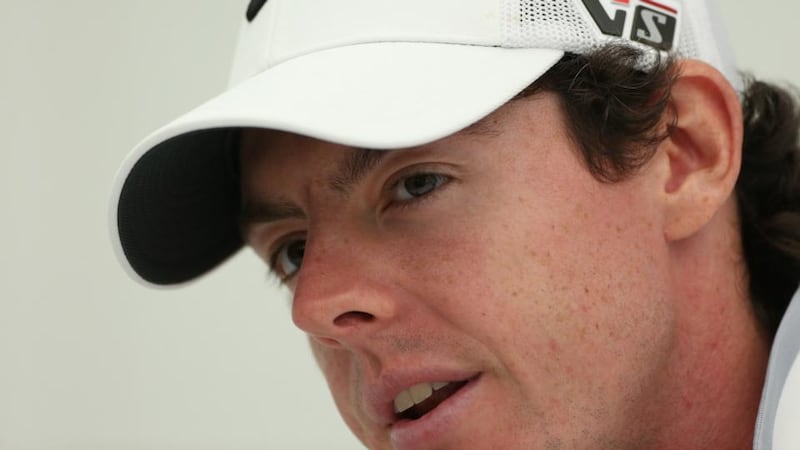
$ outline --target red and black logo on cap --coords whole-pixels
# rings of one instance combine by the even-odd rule
[[[582,0],[583,4],[602,33],[609,36],[622,37],[665,51],[670,51],[674,46],[677,33],[679,10],[663,2],[652,0]],[[631,20],[629,36],[623,36],[628,25]],[[635,5],[632,14],[630,9]]]

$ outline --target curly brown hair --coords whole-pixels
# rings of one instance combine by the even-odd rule
[[[794,92],[747,77],[742,98],[744,114],[744,135],[742,168],[736,187],[740,218],[743,249],[749,275],[749,292],[757,314],[765,329],[773,335],[800,281],[800,145],[797,140],[800,127],[800,110]],[[616,182],[629,177],[650,160],[660,142],[669,136],[676,119],[670,103],[671,89],[679,74],[678,64],[671,58],[662,58],[639,69],[645,55],[637,48],[617,44],[605,46],[585,55],[567,54],[546,74],[517,96],[522,98],[543,90],[555,91],[561,98],[572,137],[578,145],[588,169],[598,179],[605,182]]]

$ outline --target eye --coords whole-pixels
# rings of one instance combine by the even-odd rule
[[[306,243],[305,239],[298,239],[285,242],[272,257],[272,268],[281,278],[285,280],[289,278],[299,270],[302,263]]]
[[[441,174],[433,173],[417,173],[403,178],[396,183],[392,190],[395,199],[402,201],[409,201],[426,195],[432,192],[444,184],[449,181],[449,177]]]

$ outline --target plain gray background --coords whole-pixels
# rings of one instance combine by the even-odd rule
[[[247,0],[205,2],[194,0],[0,0],[0,191],[0,450],[91,449],[360,449],[340,421],[310,357],[303,336],[291,326],[287,302],[253,255],[245,251],[210,277],[182,290],[152,291],[127,279],[115,260],[107,236],[107,196],[116,169],[129,149],[149,132],[224,89],[236,34]],[[769,80],[800,82],[800,66],[796,57],[798,2],[787,0],[752,2],[720,0],[741,67]]]

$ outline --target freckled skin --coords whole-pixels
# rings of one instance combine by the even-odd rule
[[[308,237],[302,267],[289,283],[294,293],[293,320],[309,335],[313,351],[347,426],[371,449],[391,449],[387,428],[370,421],[363,403],[363,384],[394,368],[434,363],[482,373],[476,399],[465,418],[431,449],[624,449],[691,448],[683,440],[703,433],[694,411],[712,414],[710,407],[722,397],[712,382],[701,384],[706,393],[698,392],[685,380],[711,373],[722,379],[733,360],[708,361],[697,345],[730,335],[713,325],[689,321],[698,306],[689,301],[700,288],[681,280],[711,270],[676,262],[676,252],[664,238],[657,194],[664,184],[647,165],[637,177],[616,184],[600,183],[587,172],[566,132],[559,104],[549,93],[508,104],[490,118],[499,132],[485,135],[456,135],[419,149],[399,150],[413,156],[391,159],[356,186],[350,196],[331,190],[323,180],[351,149],[291,134],[272,132],[250,132],[242,152],[244,197],[273,192],[300,205],[308,217],[249,229],[247,242],[267,260],[270,244],[282,234],[302,232]],[[390,176],[410,164],[424,164],[429,171],[443,171],[454,179],[414,207],[386,208],[381,188]],[[354,310],[369,314],[343,323],[335,320]],[[726,313],[748,318],[743,302]],[[723,269],[713,279],[733,285]],[[692,260],[700,250],[691,249],[684,260]]]

